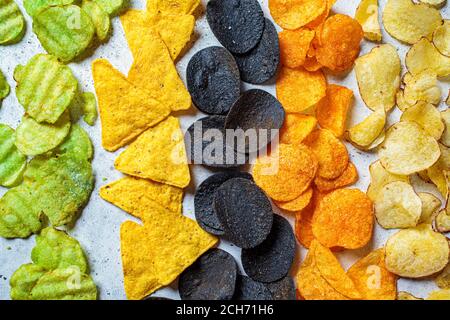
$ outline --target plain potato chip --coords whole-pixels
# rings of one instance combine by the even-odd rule
[[[23,37],[25,33],[26,25],[25,20],[19,8],[16,3],[12,0],[0,0],[0,17],[2,17],[0,23],[0,45],[6,45],[16,43],[20,41]]]
[[[0,185],[6,187],[11,187],[15,186],[21,182],[24,170],[25,170],[27,162],[26,156],[19,151],[15,145],[15,131],[7,125],[0,124]]]
[[[437,108],[431,104],[423,101],[419,101],[414,105],[405,110],[401,117],[401,121],[411,121],[416,123],[420,125],[425,132],[430,136],[437,140],[440,139],[444,131],[445,127],[441,117],[441,114]]]
[[[348,166],[349,160],[349,156],[345,145],[334,136],[332,132],[326,129],[317,129],[310,134],[304,141],[304,144],[311,148],[319,163],[319,167],[317,173],[318,176],[326,179],[334,179],[340,176]]]
[[[281,209],[292,212],[297,212],[303,210],[310,202],[312,198],[313,192],[313,188],[310,187],[297,198],[293,200],[285,202],[279,201],[274,201],[275,205]]]
[[[436,216],[434,220],[434,224],[437,231],[443,233],[445,233],[450,232],[450,213],[448,209],[448,208],[441,210]]]
[[[441,143],[448,147],[450,147],[450,109],[446,109],[446,110],[441,112],[441,116],[443,121],[445,125],[445,129],[441,138]]]
[[[397,299],[395,300],[423,300],[422,298],[418,298],[413,295],[409,293],[404,291],[399,291],[397,295]]]
[[[449,246],[446,237],[439,233],[433,231],[430,225],[423,224],[413,228],[402,230],[396,233],[389,238],[386,244],[385,250],[386,258],[386,266],[389,271],[402,277],[413,278],[418,278],[427,276],[439,272],[447,265],[449,257]]]
[[[127,144],[138,136],[147,129],[165,119],[169,115],[170,110],[167,106],[152,98],[147,91],[137,88],[131,83],[105,59],[93,61],[92,69],[94,81],[94,85],[97,95],[102,125],[102,144],[105,149],[109,151],[114,151]]]
[[[289,114],[289,113],[285,115],[285,120],[279,134],[280,143],[287,144],[300,144],[316,127],[317,123],[317,119],[312,116],[300,114]]]
[[[371,252],[366,256],[362,258],[352,265],[347,272],[347,274],[354,284],[365,300],[396,300],[397,294],[397,277],[386,269],[385,264],[385,258],[384,247]]]
[[[433,218],[435,214],[440,208],[442,204],[439,198],[438,198],[434,195],[430,193],[424,192],[419,192],[418,195],[421,200],[422,204],[422,208],[421,215],[419,221],[419,223],[432,223]]]
[[[415,173],[429,168],[439,159],[441,152],[438,144],[436,140],[428,135],[419,125],[414,122],[407,121],[403,121],[395,124],[387,131],[386,138],[383,144],[379,149],[378,153],[380,158],[381,163],[386,170],[394,174],[407,175]]]
[[[318,122],[322,128],[331,130],[336,137],[340,137],[344,134],[346,125],[348,112],[352,106],[353,96],[353,91],[343,86],[331,84],[327,87],[326,96],[316,105],[316,115]]]
[[[361,25],[363,29],[365,38],[371,41],[376,41],[378,42],[382,40],[382,35],[381,28],[379,23],[378,4],[378,0],[361,0],[355,14],[355,18]]]
[[[376,110],[383,107],[387,111],[393,108],[396,102],[395,97],[400,85],[401,62],[396,48],[389,44],[384,44],[372,49],[369,53],[358,58],[355,63],[355,71],[361,96],[367,106],[372,110]]]
[[[441,289],[450,289],[450,264],[448,264],[440,274],[434,280],[437,286]]]
[[[383,15],[383,23],[386,30],[391,36],[401,41],[409,44],[413,44],[419,41],[421,37],[428,36],[441,24],[442,18],[439,11],[425,4],[417,4],[409,0],[388,0],[384,8]]]
[[[301,28],[297,30],[285,30],[279,33],[280,58],[281,64],[287,67],[292,68],[297,68],[304,65],[308,50],[316,32],[305,28]]]
[[[450,39],[449,41],[450,35],[450,20],[444,20],[443,24],[435,29],[434,33],[433,34],[433,43],[434,45],[442,55],[449,56],[450,56]]]
[[[94,25],[95,31],[97,37],[100,41],[104,41],[108,36],[110,32],[111,26],[110,18],[107,12],[104,11],[95,1],[91,0],[83,0],[81,8],[89,15]]]
[[[182,188],[188,187],[190,180],[190,175],[184,142],[184,138],[180,128],[179,120],[174,117],[170,117],[153,128],[151,128],[146,131],[122,153],[118,157],[115,162],[116,169],[126,174],[142,178],[148,179]]]
[[[160,12],[168,14],[178,15],[189,14],[195,14],[198,8],[202,6],[200,0],[147,0],[147,10],[151,13],[155,13]]]
[[[408,73],[406,74],[411,76],[406,80],[406,75],[404,78],[405,86],[403,96],[405,103],[411,106],[415,104],[419,101],[422,101],[437,105],[441,102],[441,90],[438,84],[437,75],[433,72],[427,69],[413,76]]]
[[[334,190],[348,186],[354,183],[358,180],[358,173],[356,167],[353,163],[349,162],[348,166],[340,176],[336,178],[331,180],[322,178],[318,176],[315,178],[314,183],[317,188],[320,192],[330,192]]]
[[[386,114],[383,108],[378,108],[361,122],[351,128],[347,132],[347,140],[357,147],[362,149],[367,148],[377,139],[384,130],[386,121]]]
[[[277,97],[283,106],[287,113],[300,113],[310,108],[320,101],[326,94],[327,81],[322,71],[310,72],[301,68],[295,69],[285,68],[281,68],[276,81],[276,87]]]
[[[128,176],[101,187],[99,194],[105,200],[117,206],[125,211],[142,219],[143,214],[150,212],[155,203],[172,212],[182,214],[182,206],[183,190],[179,188],[145,179],[141,179]]]
[[[269,0],[269,7],[272,17],[277,24],[284,29],[291,30],[295,30],[311,22],[321,15],[327,8],[327,0]]]
[[[407,68],[409,72],[413,75],[418,74],[423,71],[427,69],[434,72],[439,77],[447,77],[450,73],[450,57],[445,56],[441,54],[431,42],[426,38],[422,38],[416,43],[412,46],[406,55],[405,62]]]
[[[320,243],[329,248],[338,247],[349,249],[361,248],[369,242],[372,236],[372,232],[374,221],[373,203],[364,193],[356,189],[338,189],[324,196],[319,203],[314,213],[312,224],[312,228],[314,236]]]
[[[446,4],[446,0],[419,0],[420,3],[428,4],[429,5],[436,8],[440,8]]]
[[[440,289],[442,290],[437,290],[430,293],[426,299],[427,300],[450,300],[450,289]]]
[[[31,291],[39,279],[46,273],[45,269],[37,265],[33,264],[24,264],[19,267],[12,275],[10,281],[10,296],[12,300],[32,300]]]
[[[422,212],[422,202],[420,197],[416,193],[410,184],[400,181],[395,181],[387,184],[381,189],[374,202],[376,219],[381,226],[386,229],[415,227],[418,223]]]
[[[10,87],[5,77],[1,71],[0,72],[0,108],[1,106],[1,101],[9,95],[10,91]]]
[[[393,174],[389,172],[384,168],[379,160],[376,161],[369,166],[369,170],[371,178],[371,182],[367,190],[367,194],[370,199],[374,202],[381,189],[387,184],[396,181],[401,181],[409,183],[409,177],[406,175],[399,175]]]
[[[449,194],[450,178],[450,148],[446,147],[439,143],[439,147],[441,151],[441,155],[437,162],[426,171],[427,175],[433,184],[435,184],[437,188],[441,194],[444,198],[444,199],[448,199]]]

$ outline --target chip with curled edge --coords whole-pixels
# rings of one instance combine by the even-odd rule
[[[433,72],[439,77],[447,77],[450,73],[450,57],[445,56],[440,53],[436,47],[432,44],[430,40],[424,37],[412,46],[406,55],[405,62],[407,68],[409,72],[413,75],[418,74],[423,71],[428,69],[428,70]]]
[[[377,139],[384,130],[386,121],[386,114],[383,108],[379,108],[374,112],[367,117],[361,122],[354,126],[349,129],[346,134],[347,140],[352,143],[356,147],[362,149],[366,149],[370,148],[371,144]]]
[[[378,19],[379,16],[378,11],[378,0],[361,0],[355,14],[355,18],[361,25],[363,29],[365,38],[371,41],[377,41],[377,42],[382,40],[382,34],[380,25]]]
[[[437,140],[440,139],[445,129],[445,126],[442,120],[441,115],[438,109],[433,105],[429,103],[423,101],[419,101],[415,104],[404,111],[401,117],[401,121],[411,121],[416,123],[420,125],[423,130],[430,136]]]
[[[15,131],[7,125],[1,124],[0,125],[0,185],[6,187],[10,187],[15,186],[21,182],[24,170],[25,170],[27,161],[26,156],[20,152],[17,148],[14,143],[15,139]]]
[[[409,184],[409,177],[406,175],[399,175],[393,174],[388,171],[384,168],[379,160],[375,161],[369,166],[369,170],[371,178],[371,182],[367,190],[367,194],[370,199],[374,202],[383,187],[387,184],[396,181],[401,181],[405,182]]]

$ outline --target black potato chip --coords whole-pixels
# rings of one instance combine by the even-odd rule
[[[264,29],[264,14],[257,0],[210,0],[207,5],[206,15],[208,23],[214,34],[221,44],[233,53],[246,53],[255,47],[259,42],[262,36]]]
[[[274,215],[273,220],[272,229],[269,235],[265,241],[256,247],[248,249],[243,249],[241,254],[242,264],[245,271],[249,277],[256,281],[263,282],[273,282],[279,280],[287,275],[292,265],[295,254],[295,237],[291,226],[286,219],[278,215]]]
[[[268,236],[272,227],[273,217],[272,207],[270,201],[261,189],[253,182],[247,179],[239,178],[234,178],[225,182],[216,190],[214,198],[213,206],[219,220],[223,227],[227,240],[233,243],[240,248],[252,248],[262,243]]]
[[[213,203],[215,191],[225,182],[233,178],[239,177],[252,180],[252,176],[248,173],[228,171],[230,172],[223,172],[212,175],[202,182],[195,193],[194,201],[195,215],[197,221],[201,228],[210,233],[219,236],[225,235],[224,234],[223,226],[218,219],[213,207]]]
[[[189,62],[187,68],[187,84],[188,90],[192,97],[194,103],[199,110],[208,114],[226,114],[234,103],[239,98],[240,92],[240,77],[239,70],[234,58],[226,49],[216,46],[212,46],[201,50],[194,55]]]
[[[211,249],[200,257],[194,264],[189,267],[180,275],[179,282],[179,292],[182,300],[229,300],[233,297],[235,290],[237,275],[237,265],[233,257],[228,253],[219,249]]]
[[[263,283],[257,282],[246,276],[239,275],[237,279],[236,290],[234,295],[233,300],[273,300],[271,293],[267,287]]]
[[[269,80],[276,74],[280,61],[280,55],[278,35],[275,27],[271,21],[265,18],[265,28],[261,40],[255,48],[244,54],[235,54],[234,56],[240,72],[241,79],[247,83],[256,84],[261,84]]]
[[[284,122],[285,116],[285,112],[280,102],[273,96],[267,92],[259,89],[254,89],[244,92],[234,104],[226,118],[225,125],[225,129],[231,129],[235,130],[235,134],[242,143],[235,143],[235,149],[239,152],[251,153],[263,148],[277,135]],[[240,131],[244,136],[239,136],[237,129],[241,129]],[[250,133],[254,132],[255,140]]]
[[[271,293],[272,296],[274,300],[296,300],[296,290],[294,280],[289,276],[287,276],[282,279],[275,282],[270,283],[266,284],[267,287]]]

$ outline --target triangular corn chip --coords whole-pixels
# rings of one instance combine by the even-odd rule
[[[127,144],[133,140],[145,130],[161,121],[168,116],[170,110],[166,105],[161,103],[149,96],[149,93],[136,87],[125,79],[126,78],[107,61],[103,59],[93,61],[93,72],[94,84],[97,95],[102,126],[102,143],[104,148],[109,151],[114,151]]]
[[[147,0],[147,10],[151,13],[163,12],[164,13],[180,15],[183,14],[192,14],[196,13],[201,5],[200,0]]]
[[[183,136],[180,127],[178,119],[170,116],[169,118],[145,132],[134,142],[116,159],[115,164],[116,169],[126,174],[159,182],[183,188],[189,185],[190,180],[190,176]]]

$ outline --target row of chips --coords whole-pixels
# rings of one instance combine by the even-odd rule
[[[21,41],[25,33],[26,29],[26,23],[23,15],[18,6],[14,0],[0,0],[0,45],[7,45],[16,43]]]

